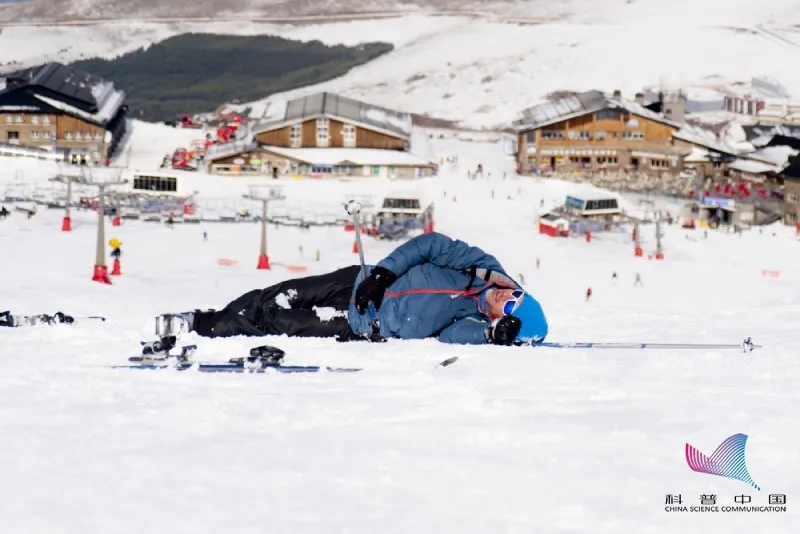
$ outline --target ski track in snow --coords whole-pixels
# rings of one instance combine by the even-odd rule
[[[272,272],[257,271],[259,224],[176,226],[131,222],[105,232],[122,240],[122,274],[111,287],[91,282],[96,225],[94,213],[73,212],[73,233],[60,233],[61,210],[43,210],[30,221],[16,212],[0,224],[0,310],[107,315],[108,322],[0,330],[0,486],[3,532],[340,533],[624,533],[791,532],[797,526],[798,467],[798,342],[793,317],[800,307],[796,266],[800,255],[792,230],[778,226],[737,236],[710,231],[708,240],[686,240],[687,230],[666,226],[664,262],[634,258],[629,234],[558,240],[536,234],[534,222],[540,199],[553,204],[578,186],[549,180],[499,178],[514,165],[497,144],[436,140],[437,154],[460,156],[458,169],[445,165],[439,178],[403,184],[436,199],[437,229],[494,253],[514,277],[520,272],[549,315],[552,341],[642,341],[739,343],[747,335],[765,347],[751,354],[734,351],[567,350],[444,345],[433,340],[343,344],[324,339],[202,339],[190,334],[184,342],[199,344],[198,359],[220,362],[265,342],[285,349],[287,364],[364,367],[362,373],[298,375],[207,375],[190,372],[114,370],[152,336],[152,317],[160,313],[221,306],[241,293],[294,276],[280,265],[301,263],[313,275],[358,262],[352,251],[353,234],[338,229],[268,229]],[[691,472],[683,458],[686,441],[709,454],[726,436],[748,433],[747,462],[760,494],[738,481]],[[681,514],[664,512],[664,494],[680,494],[692,506],[708,492],[731,505],[735,494],[753,495],[753,504],[765,504],[768,493],[787,494],[789,513]],[[375,193],[398,185],[378,179],[367,184],[286,182],[289,200],[314,192],[321,203],[361,190]],[[38,163],[2,158],[0,187],[14,179],[14,168],[43,183],[51,174]],[[395,244],[364,238],[367,262],[378,262]],[[463,175],[480,161],[495,178],[468,183]],[[654,249],[653,227],[643,227],[645,253]],[[321,262],[298,254],[298,244],[306,251],[321,249]],[[238,267],[219,267],[218,257],[239,259]],[[454,355],[461,359],[444,370],[435,364]],[[762,269],[781,270],[780,278],[762,277]],[[644,288],[632,287],[636,272],[642,273]],[[583,302],[588,285],[595,291],[590,303]]]

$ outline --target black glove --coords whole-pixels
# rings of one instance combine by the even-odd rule
[[[487,338],[490,343],[501,345],[511,345],[521,330],[522,322],[518,317],[511,315],[506,315],[501,318],[494,320],[487,328]]]
[[[4,311],[0,313],[0,327],[15,327],[14,321],[14,317],[12,316],[10,311]]]
[[[386,289],[393,284],[397,277],[394,273],[382,267],[374,267],[369,276],[361,282],[357,288],[355,295],[355,302],[358,312],[363,315],[366,311],[370,302],[374,303],[376,311],[380,308]]]
[[[60,323],[65,323],[70,324],[74,323],[74,318],[59,311],[52,318],[53,322]]]

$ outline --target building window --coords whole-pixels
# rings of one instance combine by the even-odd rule
[[[10,115],[6,115],[5,118],[5,123],[10,124],[13,122],[13,117]]]
[[[291,126],[290,133],[290,146],[294,148],[298,148],[302,146],[302,124],[295,124]]]
[[[19,132],[17,131],[8,131],[7,134],[9,143],[12,144],[18,144],[20,139]]]
[[[590,139],[590,132],[586,131],[570,130],[567,135],[568,139],[573,140],[586,140]]]
[[[15,122],[19,124],[23,123],[23,116],[21,115],[16,115],[15,118]]]
[[[618,165],[618,158],[615,156],[608,157],[604,156],[599,156],[596,161],[600,165],[610,165],[608,166]]]
[[[560,130],[541,130],[541,139],[564,139],[564,132]]]
[[[70,132],[65,132],[64,135],[64,139],[67,140],[72,140],[73,138],[73,134]]]
[[[134,178],[133,189],[138,190],[160,192],[177,192],[177,179],[172,177],[161,177],[141,176],[141,175]]]
[[[668,168],[669,164],[667,160],[665,159],[651,159],[650,162],[650,167],[653,168]]]
[[[327,118],[319,118],[316,120],[317,136],[317,147],[329,147],[329,122]]]
[[[37,125],[35,124],[39,124],[39,116],[37,115],[32,115],[31,118],[31,123]]]
[[[619,120],[621,114],[616,110],[607,109],[596,112],[596,120]]]
[[[344,147],[352,148],[356,146],[356,130],[355,126],[351,125],[344,125],[344,138],[343,143]]]
[[[796,193],[790,193],[788,196],[788,201],[791,203],[797,203],[798,201],[798,194]]]
[[[47,125],[51,123],[51,119],[50,116],[45,115],[42,119],[43,124]]]
[[[596,141],[604,141],[606,137],[606,135],[605,131],[596,131],[594,135]]]
[[[644,140],[644,133],[637,131],[622,131],[622,140]]]
[[[101,140],[102,138],[102,132],[98,131],[94,133],[94,139],[97,140]]]
[[[40,136],[39,132],[35,131],[31,132],[31,138],[37,140],[38,140]]]
[[[51,133],[48,131],[44,131],[46,132],[42,132],[41,135],[42,139],[49,140],[51,137]]]

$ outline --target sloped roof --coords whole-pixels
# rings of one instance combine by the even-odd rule
[[[800,126],[786,125],[742,125],[747,140],[749,141],[764,136],[770,137],[776,135],[782,135],[800,138]]]
[[[521,111],[521,118],[513,123],[517,131],[521,132],[539,128],[559,122],[609,108],[622,110],[635,115],[672,126],[679,129],[681,124],[668,119],[634,101],[610,98],[597,89],[569,96],[551,102],[543,103]]]
[[[51,106],[68,114],[74,115],[98,124],[105,124],[113,119],[125,101],[125,92],[115,88],[113,83],[80,70],[68,67],[60,63],[53,62],[13,72],[5,75],[0,83],[0,95],[7,92],[22,90]]]
[[[784,167],[747,159],[738,158],[732,162],[728,163],[728,168],[752,174],[759,174],[771,172],[777,173]]]
[[[673,138],[679,139],[694,145],[706,148],[719,153],[734,156],[741,155],[743,151],[722,140],[718,139],[716,134],[710,130],[696,126],[688,125],[683,125],[679,130],[673,133]]]
[[[410,114],[379,107],[367,103],[330,93],[322,92],[290,100],[283,105],[270,110],[270,115],[268,119],[256,122],[251,129],[255,134],[278,128],[289,123],[300,122],[317,117],[323,116],[340,118],[350,122],[359,123],[379,131],[383,131],[406,140],[410,137],[412,125],[412,119]]]
[[[431,166],[435,164],[419,156],[408,152],[397,150],[354,148],[290,148],[271,146],[261,146],[266,151],[314,165],[345,165],[349,164],[362,165]]]

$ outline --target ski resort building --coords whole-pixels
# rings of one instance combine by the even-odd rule
[[[666,118],[637,102],[623,99],[617,90],[610,99],[600,91],[593,90],[537,105],[522,112],[522,117],[513,124],[518,137],[517,150],[518,171],[522,173],[589,171],[607,170],[613,172],[623,171],[659,174],[680,172],[683,158],[689,151],[673,145],[672,136],[681,126],[679,122]]]
[[[110,158],[125,134],[127,105],[125,93],[115,87],[113,83],[87,73],[55,62],[6,74],[0,78],[0,144],[46,148],[71,155],[79,155],[87,162],[98,164],[104,163]]]
[[[232,143],[218,144],[209,148],[205,159],[209,172],[220,174],[261,174],[276,177],[286,174],[317,178],[332,176],[411,178],[432,176],[436,169],[436,162],[426,135],[412,127],[411,114],[389,110],[330,93],[317,93],[285,102],[269,104],[265,117],[248,124],[249,130],[244,138]]]

